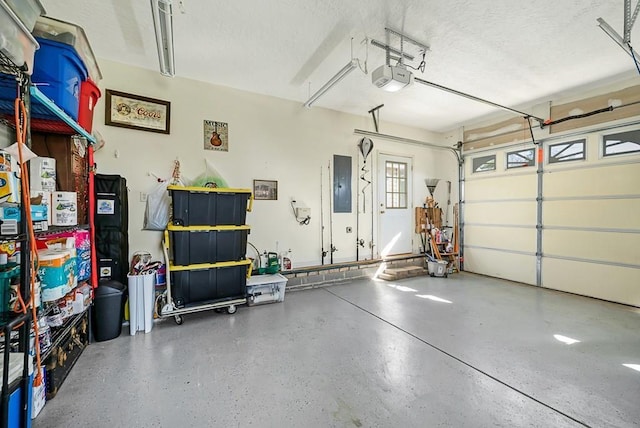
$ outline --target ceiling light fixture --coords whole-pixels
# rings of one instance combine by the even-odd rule
[[[160,72],[164,76],[172,77],[175,76],[175,66],[173,38],[172,5],[172,0],[150,0],[157,46]]]
[[[388,92],[396,92],[413,83],[413,74],[403,66],[382,65],[372,72],[372,83],[378,87]]]
[[[309,108],[322,96],[329,90],[343,79],[355,69],[358,67],[358,61],[352,58],[349,63],[348,63],[335,75],[326,83],[304,103],[305,107]]]

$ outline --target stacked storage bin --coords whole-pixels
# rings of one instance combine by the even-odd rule
[[[33,34],[40,45],[40,49],[35,54],[35,67],[32,80],[45,95],[53,101],[74,120],[78,122],[85,130],[91,133],[94,108],[101,95],[97,85],[102,76],[94,55],[83,29],[73,24],[47,17],[39,17],[35,24]],[[35,108],[33,114],[35,118],[48,119],[49,113]]]
[[[10,59],[15,65],[20,66],[26,65],[26,73],[30,75],[33,70],[34,55],[39,46],[37,42],[31,35],[31,31],[37,17],[45,12],[42,6],[37,0],[26,1],[22,0],[10,0],[7,2],[0,0],[0,42],[0,51]]]
[[[169,245],[172,255],[172,263],[169,268],[171,281],[171,293],[174,303],[178,308],[192,305],[244,298],[246,294],[246,280],[250,273],[249,268],[252,261],[245,259],[249,226],[245,225],[247,211],[251,211],[252,194],[250,189],[211,188],[172,186],[168,187],[172,200],[172,224],[168,225]]]

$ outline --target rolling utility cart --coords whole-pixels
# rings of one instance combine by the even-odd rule
[[[172,317],[179,326],[184,321],[181,315],[208,310],[225,311],[230,314],[235,313],[238,305],[247,303],[246,294],[246,285],[251,273],[252,260],[246,259],[247,236],[250,229],[245,223],[246,219],[246,212],[251,210],[253,199],[250,189],[210,188],[169,186],[172,203],[172,220],[164,233],[163,250],[167,268],[167,289],[160,297],[161,301],[159,313],[161,318]]]

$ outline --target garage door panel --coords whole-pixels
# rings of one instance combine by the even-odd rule
[[[465,244],[476,246],[482,246],[509,250],[535,253],[536,249],[536,230],[534,229],[499,227],[469,226],[465,228]]]
[[[543,287],[550,288],[635,306],[640,306],[640,269],[629,268],[563,260],[543,258]]]
[[[570,257],[629,264],[640,264],[640,234],[577,231],[559,230],[543,230],[543,254],[550,254],[558,256]]]
[[[465,182],[465,193],[468,200],[473,201],[509,199],[520,198],[535,198],[537,194],[537,180],[535,174],[522,176],[498,176],[487,179],[476,180],[470,179]]]
[[[535,256],[531,256],[488,250],[473,248],[465,248],[464,259],[465,267],[465,271],[501,278],[528,284],[535,285],[536,281],[535,269],[536,263]]]
[[[597,227],[601,227],[621,229],[640,229],[640,199],[604,199],[602,200],[579,200],[545,201],[543,207],[543,221],[545,226]]]
[[[640,164],[629,164],[625,165],[613,165],[596,168],[574,169],[563,171],[556,170],[544,175],[544,197],[581,196],[606,195],[625,195],[638,193],[638,182],[640,182]]]
[[[492,203],[474,203],[465,205],[465,223],[495,224],[508,225],[535,225],[536,221],[536,204],[534,200],[530,202]]]

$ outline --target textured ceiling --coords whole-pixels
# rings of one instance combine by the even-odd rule
[[[367,51],[364,37],[385,41],[385,27],[395,28],[429,45],[426,71],[415,76],[509,106],[527,105],[561,92],[567,95],[574,88],[632,76],[635,68],[630,58],[597,27],[595,18],[602,17],[621,34],[623,26],[623,0],[541,0],[535,1],[407,0],[403,1],[367,0],[237,0],[174,0],[174,32],[177,75],[272,96],[303,102],[349,61],[352,51],[364,63]],[[382,103],[381,119],[436,131],[448,130],[495,112],[494,108],[418,84],[397,93],[387,93],[373,86],[370,77],[357,69],[317,102],[316,106],[362,115]],[[149,0],[41,0],[49,15],[84,26],[97,57],[158,70],[156,48]],[[368,54],[369,72],[385,62],[384,52],[369,45]],[[639,23],[631,34],[640,38]]]

